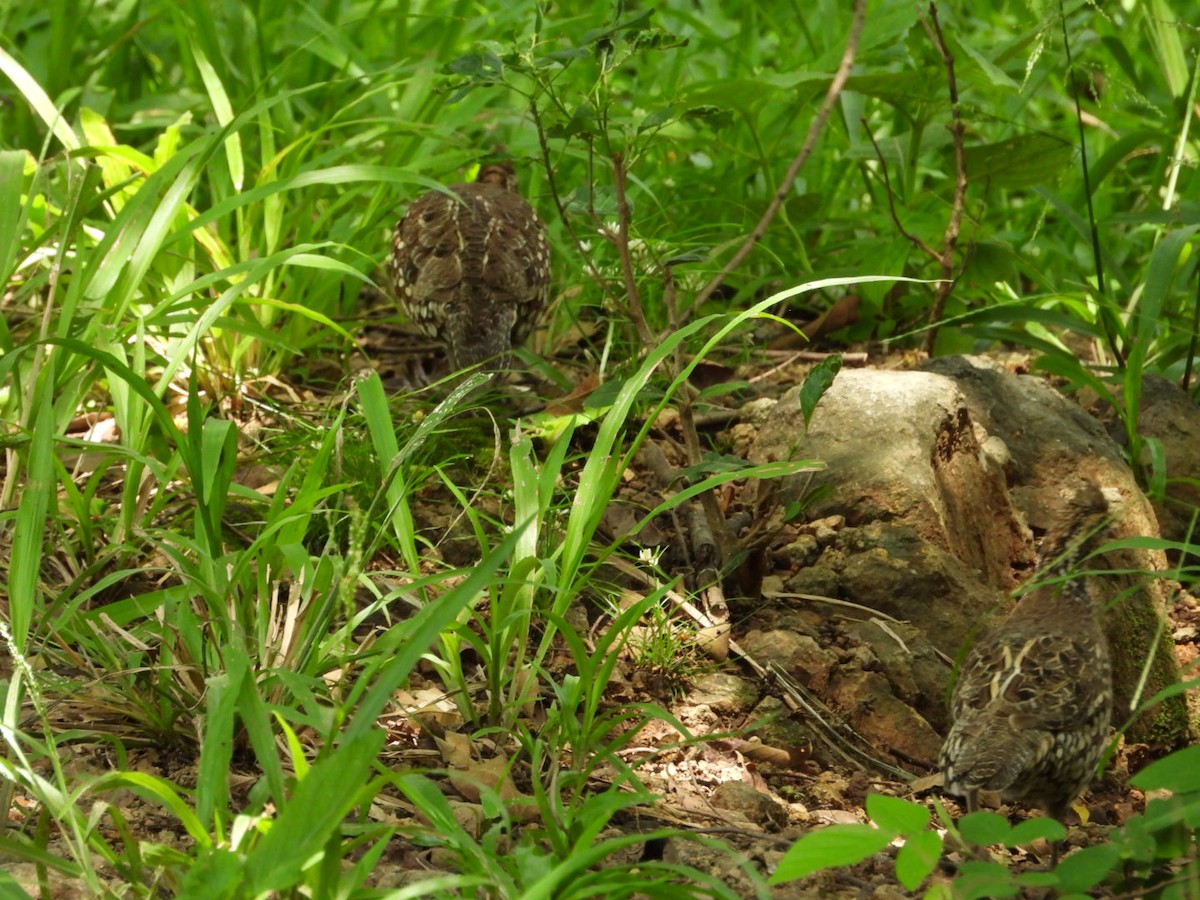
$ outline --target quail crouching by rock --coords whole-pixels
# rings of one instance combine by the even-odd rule
[[[511,163],[484,165],[474,182],[452,185],[449,192],[431,191],[418,199],[394,228],[390,269],[401,310],[426,334],[444,342],[453,371],[482,363],[494,371],[508,368],[511,351],[528,337],[549,297],[550,257],[544,222],[518,192],[517,178]]]
[[[1022,597],[1009,614],[971,649],[960,671],[951,699],[952,727],[939,753],[946,791],[965,797],[968,811],[976,810],[979,790],[997,791],[1006,799],[1036,803],[1060,822],[1070,805],[1091,782],[1107,742],[1112,706],[1111,664],[1100,606],[1088,592],[1084,573],[1072,569],[1105,536],[1110,512],[1104,491],[1089,482],[1071,497],[1058,523],[1043,541],[1042,566],[1034,578],[1043,584]]]

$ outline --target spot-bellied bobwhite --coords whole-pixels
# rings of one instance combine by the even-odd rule
[[[939,755],[946,791],[965,797],[969,811],[976,809],[978,790],[998,791],[1005,799],[1035,802],[1060,822],[1068,807],[1091,782],[1107,741],[1112,707],[1111,665],[1100,605],[1089,593],[1082,574],[1071,570],[1106,534],[1109,511],[1105,494],[1091,482],[1074,492],[1057,524],[1043,541],[1042,567],[1034,578],[1045,583],[1025,595],[999,624],[972,648],[960,670],[950,704],[953,724]]]
[[[550,276],[549,246],[544,223],[519,193],[514,169],[510,163],[484,165],[474,182],[452,185],[449,193],[432,191],[419,198],[395,227],[390,268],[401,309],[425,333],[445,343],[453,370],[485,362],[490,369],[507,369],[511,349],[527,339],[548,299]]]

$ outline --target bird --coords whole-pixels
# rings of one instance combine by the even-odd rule
[[[389,269],[400,308],[423,333],[444,343],[452,371],[480,364],[495,372],[509,368],[512,349],[526,341],[549,298],[551,272],[550,249],[544,222],[519,192],[516,171],[510,161],[482,165],[474,182],[454,184],[446,191],[432,191],[415,200],[393,231]]]
[[[1110,512],[1107,491],[1090,481],[1072,492],[1059,519],[1043,540],[1034,586],[989,633],[972,647],[962,665],[950,700],[952,725],[938,755],[946,791],[965,798],[968,813],[977,809],[979,790],[997,791],[1005,799],[1039,804],[1048,816],[1061,822],[1069,806],[1090,785],[1107,742],[1112,709],[1111,659],[1100,607],[1076,565],[1107,535]],[[1058,844],[1052,848],[1052,865],[1057,864]]]

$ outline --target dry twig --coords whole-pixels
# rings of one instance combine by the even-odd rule
[[[954,59],[945,41],[938,17],[936,2],[929,2],[929,19],[921,18],[931,40],[940,55],[946,71],[951,108],[951,122],[949,129],[952,139],[955,164],[955,185],[950,215],[943,237],[942,251],[940,257],[941,279],[936,289],[923,348],[932,355],[937,336],[938,322],[943,314],[946,302],[955,285],[954,257],[961,228],[967,185],[963,140],[964,132],[954,67]]]
[[[764,213],[744,242],[713,279],[699,291],[692,306],[697,309],[719,289],[727,277],[740,266],[763,235],[780,210],[796,178],[813,151],[820,135],[848,78],[857,53],[858,44],[865,19],[867,0],[856,0],[854,16],[843,57],[818,112],[811,125],[801,149],[791,163]]]

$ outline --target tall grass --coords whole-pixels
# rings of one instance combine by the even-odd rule
[[[842,108],[775,222],[720,297],[694,309],[689,297],[746,238],[775,190],[843,50],[850,11],[841,3],[664,4],[650,10],[523,2],[499,6],[362,0],[276,7],[230,1],[88,4],[17,0],[0,7],[0,442],[0,550],[5,668],[0,803],[32,810],[0,835],[0,851],[37,866],[43,896],[61,875],[96,896],[365,896],[373,865],[400,831],[371,812],[379,797],[401,795],[422,808],[461,870],[411,893],[512,896],[682,895],[681,879],[714,896],[730,895],[710,878],[670,865],[596,867],[637,838],[599,839],[606,822],[647,794],[618,752],[648,717],[674,722],[664,708],[609,709],[603,691],[634,622],[660,598],[652,591],[592,647],[570,625],[572,603],[610,599],[598,572],[620,546],[599,536],[604,512],[661,410],[685,395],[692,368],[712,354],[750,353],[758,315],[807,315],[852,286],[864,302],[849,339],[893,339],[922,324],[930,262],[897,235],[895,216],[929,240],[945,225],[945,109],[940,69],[907,2],[876,4]],[[962,47],[962,91],[974,107],[979,166],[968,212],[973,230],[940,348],[949,351],[1000,339],[1045,352],[1045,366],[1110,392],[1123,411],[1137,457],[1136,405],[1142,372],[1190,373],[1194,350],[1192,182],[1186,31],[1156,2],[1153,11],[1100,15],[1084,3],[1067,10],[1082,72],[1113,65],[1092,180],[1111,286],[1102,294],[1081,274],[1088,231],[1057,135],[1065,73],[1044,49],[1051,24],[1020,10],[948,21]],[[552,371],[564,391],[588,368],[609,380],[578,418],[491,423],[478,416],[475,381],[427,398],[389,395],[378,375],[348,373],[399,207],[502,145],[520,163],[523,187],[551,224],[557,295],[539,346],[583,361]],[[509,858],[497,848],[514,812],[487,793],[488,826],[478,835],[454,825],[430,773],[382,765],[380,717],[394,712],[396,690],[417,672],[441,678],[468,730],[507,734],[546,826]],[[429,493],[447,496],[478,551],[468,567],[446,565],[417,504]],[[1104,313],[1122,325],[1121,386],[1073,360],[1064,332],[1098,338]],[[164,808],[188,837],[185,848],[147,839],[127,817],[126,790]],[[194,786],[136,770],[129,752],[148,744],[197,757]],[[657,517],[727,481],[795,472],[802,461],[711,474],[648,513]],[[111,771],[83,776],[65,763],[70,753],[101,746]],[[585,776],[603,761],[616,764],[621,785],[597,794]],[[631,290],[644,297],[650,347],[629,324]],[[566,647],[574,671],[550,671],[553,649]],[[623,207],[611,179],[618,159],[628,174]],[[529,729],[524,712],[539,702],[546,729]],[[262,775],[246,789],[230,777],[244,766]],[[889,199],[868,128],[892,174]],[[497,461],[483,484],[472,451]],[[1171,165],[1154,167],[1144,157],[1168,145]],[[482,664],[482,678],[462,662],[467,647]],[[1164,482],[1151,444],[1149,483]],[[405,840],[435,840],[415,825]]]

